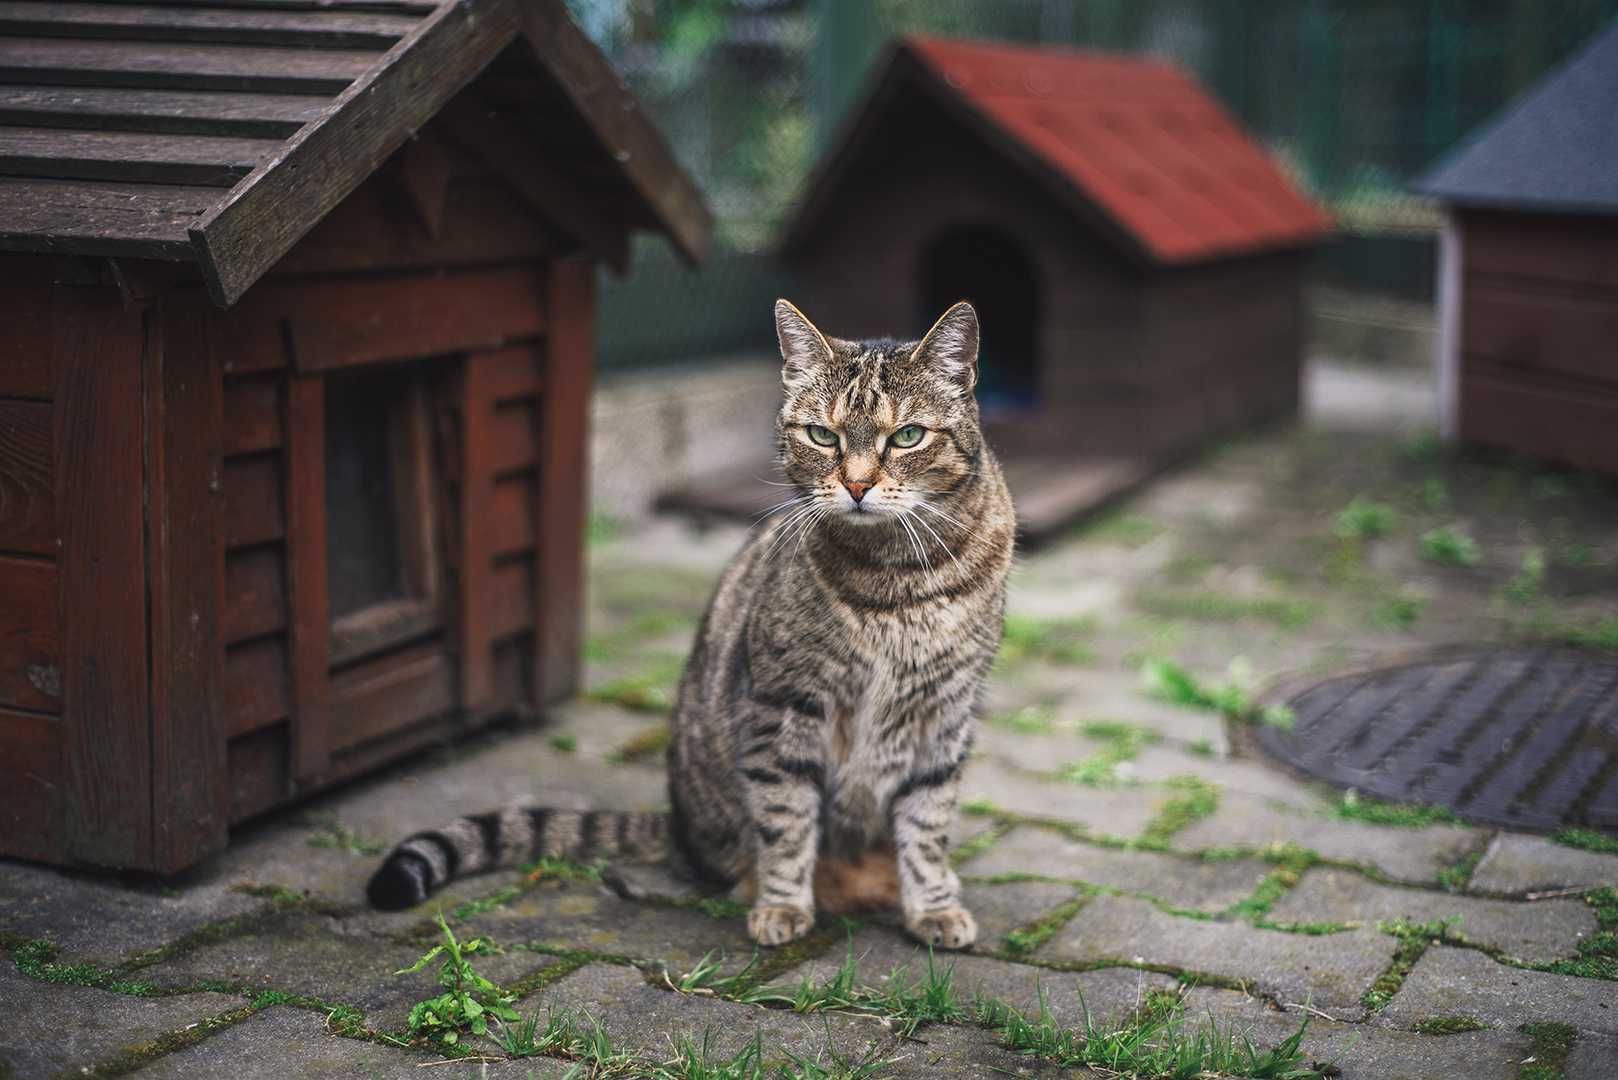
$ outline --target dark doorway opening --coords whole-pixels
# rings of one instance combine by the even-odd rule
[[[986,411],[1026,410],[1037,405],[1039,384],[1037,339],[1039,308],[1037,271],[1019,244],[1003,232],[988,226],[957,226],[945,230],[924,249],[920,269],[922,305],[920,329],[923,333],[950,304],[965,298],[975,306],[981,323],[979,400]]]

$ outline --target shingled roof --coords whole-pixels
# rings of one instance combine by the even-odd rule
[[[883,112],[903,94],[920,93],[933,98],[1085,216],[1099,221],[1127,251],[1152,264],[1173,265],[1312,245],[1331,231],[1330,218],[1289,181],[1264,150],[1189,73],[1166,61],[1118,54],[915,36],[898,40],[874,87],[817,173],[782,245],[790,251],[807,237],[819,215],[830,211],[868,141],[879,137]]]
[[[579,164],[598,191],[622,188],[643,212],[636,217],[665,231],[688,259],[701,260],[712,224],[701,197],[607,61],[567,16],[561,0],[172,0],[72,2],[0,0],[0,249],[196,262],[216,302],[230,304],[509,46],[523,40],[533,65],[545,77],[547,109],[532,128],[578,127]]]
[[[1618,211],[1618,23],[1617,19],[1578,52],[1475,131],[1414,182],[1414,189],[1458,205],[1560,212]]]

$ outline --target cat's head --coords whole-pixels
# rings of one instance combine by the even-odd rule
[[[784,401],[778,422],[781,462],[787,476],[814,506],[840,513],[848,522],[887,522],[922,503],[943,502],[974,474],[983,445],[973,388],[977,380],[978,320],[972,305],[961,301],[946,311],[919,342],[847,341],[825,336],[791,302],[776,302],[776,325],[783,358]]]

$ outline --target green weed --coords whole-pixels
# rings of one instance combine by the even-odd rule
[[[1232,662],[1228,683],[1220,684],[1204,684],[1183,667],[1162,658],[1147,658],[1142,666],[1142,677],[1147,693],[1151,696],[1187,707],[1217,711],[1236,721],[1247,723],[1258,723],[1290,730],[1293,723],[1293,714],[1287,706],[1280,704],[1259,705],[1255,702],[1246,686],[1248,670],[1240,660]]]
[[[1491,1025],[1475,1017],[1464,1015],[1451,1015],[1430,1017],[1417,1022],[1413,1027],[1416,1032],[1427,1035],[1447,1035],[1489,1029]]]
[[[1336,516],[1334,527],[1334,534],[1344,540],[1368,540],[1388,535],[1396,526],[1397,516],[1392,507],[1357,496]]]
[[[1452,864],[1440,870],[1437,876],[1438,884],[1448,892],[1459,893],[1465,889],[1482,856],[1481,850],[1464,854]]]
[[[1200,757],[1209,758],[1213,757],[1215,752],[1213,744],[1208,738],[1198,738],[1190,743],[1187,748],[1189,752]]]
[[[1020,615],[1007,615],[1004,622],[1004,629],[998,664],[1004,669],[1035,660],[1061,665],[1076,666],[1093,662],[1095,655],[1086,641],[1095,632],[1095,621],[1089,618],[1046,619]]]
[[[1142,515],[1122,512],[1115,512],[1104,515],[1081,527],[1078,534],[1084,539],[1116,544],[1131,548],[1142,547],[1164,532],[1163,526],[1151,519]]]
[[[1577,1038],[1577,1031],[1568,1024],[1551,1022],[1525,1024],[1518,1029],[1533,1039],[1533,1054],[1523,1062],[1518,1074],[1519,1080],[1563,1080],[1566,1061]]]
[[[368,857],[380,854],[388,847],[385,842],[368,839],[350,829],[339,821],[335,814],[327,812],[306,814],[305,823],[313,830],[307,842],[311,847],[341,850]]]
[[[19,972],[28,977],[52,983],[90,987],[133,996],[154,996],[157,992],[156,986],[142,981],[127,979],[91,963],[63,964],[55,959],[57,950],[54,944],[44,939],[30,939],[17,944],[12,951],[12,959]]]
[[[1076,762],[1071,763],[1060,770],[1060,775],[1068,781],[1088,786],[1108,786],[1119,782],[1119,767],[1136,758],[1142,747],[1159,741],[1160,736],[1150,729],[1112,721],[1095,721],[1084,725],[1081,729],[1085,735],[1103,741],[1103,746],[1099,750]]]
[[[435,917],[443,939],[412,965],[395,973],[399,975],[417,973],[442,955],[437,981],[444,990],[438,996],[415,1003],[406,1023],[413,1035],[453,1047],[467,1034],[485,1035],[491,1020],[514,1022],[520,1018],[512,1006],[515,996],[505,992],[473,968],[470,957],[495,951],[494,945],[485,938],[471,938],[464,942],[459,941],[440,913]]]
[[[1397,630],[1408,630],[1417,622],[1428,601],[1425,595],[1409,590],[1401,590],[1381,598],[1372,611],[1372,620],[1376,625]]]
[[[1008,954],[1019,957],[1031,954],[1058,932],[1072,919],[1088,900],[1088,895],[1065,902],[1037,920],[1009,932],[1005,939],[1005,949]]]
[[[609,681],[590,690],[586,696],[592,701],[613,704],[633,711],[663,713],[671,709],[675,692],[683,669],[683,659],[675,657],[655,658],[642,672]]]
[[[1618,854],[1618,837],[1592,830],[1570,827],[1558,831],[1550,838],[1556,843],[1593,852],[1609,854]]]
[[[797,986],[760,987],[745,992],[737,1000],[778,1006],[809,1014],[837,1011],[877,1015],[892,1021],[902,1036],[910,1036],[921,1024],[954,1022],[965,1018],[968,1012],[959,1000],[954,981],[954,962],[940,966],[929,946],[926,973],[918,977],[902,966],[892,970],[879,988],[861,982],[851,939],[844,961],[833,973],[819,980],[806,975]]]
[[[1531,547],[1524,553],[1519,571],[1502,589],[1502,593],[1509,602],[1521,606],[1529,605],[1539,598],[1543,584],[1546,566],[1544,550],[1538,547]]]
[[[1604,887],[1586,893],[1583,900],[1595,910],[1598,926],[1596,932],[1578,941],[1576,958],[1554,962],[1543,969],[1555,973],[1618,981],[1618,888]]]
[[[1055,729],[1055,709],[1046,703],[1025,706],[1007,713],[999,713],[989,718],[989,722],[1021,734],[1048,734]]]
[[[1467,567],[1475,566],[1481,560],[1481,552],[1476,542],[1468,536],[1451,528],[1439,527],[1422,534],[1419,541],[1421,555],[1430,561],[1444,565]]]
[[[1421,828],[1439,824],[1456,823],[1460,820],[1445,807],[1410,804],[1397,804],[1359,795],[1356,791],[1349,789],[1332,806],[1333,815],[1343,819],[1379,825],[1409,828]]]
[[[764,1080],[766,1070],[760,1034],[756,1033],[753,1041],[731,1056],[719,1058],[712,1047],[711,1032],[705,1029],[699,1043],[684,1035],[675,1040],[673,1057],[652,1069],[649,1074],[652,1080]]]
[[[577,752],[577,737],[570,733],[560,733],[550,736],[548,741],[550,746],[560,753],[571,754]]]
[[[1145,827],[1140,837],[1131,842],[1131,846],[1146,850],[1167,850],[1171,838],[1178,832],[1215,812],[1220,802],[1220,790],[1218,786],[1194,775],[1171,778],[1165,785],[1179,793],[1162,804],[1156,815]]]
[[[1062,1068],[1090,1067],[1111,1075],[1186,1080],[1208,1077],[1235,1076],[1272,1080],[1309,1080],[1330,1075],[1326,1068],[1308,1063],[1300,1045],[1309,1025],[1307,1016],[1297,1030],[1272,1049],[1261,1052],[1248,1035],[1232,1026],[1221,1026],[1211,1017],[1197,1026],[1186,1022],[1177,1009],[1147,1008],[1099,1023],[1085,1007],[1081,1028],[1065,1029],[1055,1020],[1042,993],[1039,1016],[1031,1020],[1014,1007],[998,1001],[980,1002],[978,1022],[998,1031],[1005,1047],[1015,1053],[1048,1059]]]
[[[1295,845],[1287,845],[1277,849],[1272,857],[1275,866],[1256,887],[1253,894],[1232,906],[1226,914],[1233,917],[1261,922],[1275,904],[1299,883],[1303,874],[1318,861],[1318,855],[1311,850]]]

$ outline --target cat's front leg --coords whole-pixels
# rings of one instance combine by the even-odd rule
[[[959,879],[948,859],[948,833],[956,808],[960,772],[968,747],[963,743],[916,765],[914,772],[902,782],[891,806],[897,855],[902,913],[906,929],[921,943],[953,949],[969,947],[976,941],[977,927],[973,916],[961,903]]]
[[[743,755],[741,775],[746,786],[754,833],[756,898],[748,917],[748,933],[759,944],[770,946],[786,944],[807,934],[814,923],[813,879],[819,841],[820,806],[824,767],[818,755],[811,752],[808,741],[791,738],[793,716],[761,717],[752,724],[756,737]]]

